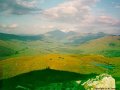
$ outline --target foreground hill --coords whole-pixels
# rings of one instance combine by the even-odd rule
[[[32,87],[40,87],[40,85],[44,85],[43,86],[51,83],[55,83],[52,85],[53,87],[56,82],[56,84],[62,82],[62,83],[79,80],[87,80],[92,77],[99,74],[106,73],[110,74],[111,75],[116,79],[116,82],[117,88],[120,84],[120,74],[119,70],[120,68],[120,64],[119,62],[120,58],[107,58],[103,56],[99,55],[71,55],[50,54],[46,55],[27,57],[11,58],[9,59],[0,61],[0,83],[2,83],[3,87],[6,90],[12,90],[17,87],[20,86],[32,88],[31,87],[32,84]],[[15,90],[17,90],[16,88]],[[32,90],[34,90],[33,88]],[[36,88],[35,90],[37,90]],[[36,82],[33,82],[34,81]]]
[[[51,90],[55,89],[56,90],[62,90],[63,88],[65,89],[69,87],[69,88],[73,88],[73,87],[77,89],[79,88],[81,90],[81,89],[83,90],[83,88],[81,84],[80,86],[81,81],[86,81],[86,80],[95,76],[95,74],[91,74],[85,75],[87,74],[81,74],[70,72],[57,70],[49,69],[45,69],[43,70],[39,70],[33,71],[26,73],[21,74],[14,77],[8,79],[0,80],[0,83],[2,83],[2,87],[0,87],[0,90],[20,90],[18,89],[23,90],[49,90],[51,87]]]

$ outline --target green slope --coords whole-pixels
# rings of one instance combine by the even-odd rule
[[[107,36],[105,37],[93,40],[90,41],[84,44],[79,45],[75,48],[82,51],[86,54],[101,54],[105,56],[112,57],[119,57],[120,55],[120,36]]]
[[[85,43],[81,44],[71,45],[73,44],[65,44],[65,43],[54,40],[55,39],[44,38],[44,40],[27,41],[13,40],[0,40],[0,51],[4,51],[4,55],[1,55],[0,60],[5,59],[10,57],[14,57],[18,56],[17,57],[25,55],[24,56],[34,55],[32,56],[37,55],[41,55],[53,53],[62,54],[98,54],[110,57],[119,57],[120,55],[120,36],[105,36],[107,37],[103,37],[98,39],[91,40]]]

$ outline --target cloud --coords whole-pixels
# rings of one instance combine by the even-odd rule
[[[10,32],[17,33],[36,34],[40,33],[44,33],[55,29],[59,29],[63,31],[77,31],[82,33],[83,32],[97,32],[116,33],[120,33],[120,20],[112,16],[114,16],[114,14],[109,15],[110,14],[106,12],[103,14],[96,10],[101,9],[99,6],[99,8],[96,6],[94,6],[102,0],[65,0],[65,2],[58,4],[55,6],[54,4],[52,8],[47,8],[44,10],[39,14],[38,13],[33,17],[28,20],[27,23],[21,22],[23,23],[22,26],[15,23],[7,25],[1,24],[0,23],[0,28],[1,28],[7,31],[8,29]],[[43,4],[51,0],[0,0],[0,12],[3,13],[15,14],[20,15],[33,13],[38,12],[41,10],[37,7],[38,5],[38,1],[40,1],[39,4]],[[19,17],[19,16],[16,19],[16,21]],[[95,13],[98,12],[98,14]],[[93,8],[98,8],[96,9]],[[7,19],[9,20],[8,17]]]
[[[93,10],[95,10],[91,7],[95,5],[96,5],[97,2],[100,2],[100,0],[65,0],[67,1],[63,3],[58,5],[58,6],[48,9],[43,12],[43,16],[47,18],[52,22],[56,22],[57,23],[56,27],[57,27],[64,30],[65,31],[69,31],[73,30],[71,31],[88,32],[104,32],[109,33],[109,32],[111,33],[118,32],[118,31],[120,27],[120,20],[113,17],[109,15],[97,15],[93,14]]]
[[[115,8],[120,9],[120,5],[116,5]]]
[[[80,20],[84,19],[85,16],[90,14],[91,9],[90,7],[94,2],[95,4],[96,0],[72,0],[68,1],[59,5],[56,7],[54,7],[44,11],[43,13],[45,16],[58,21],[69,22],[73,23],[75,22],[82,21]]]
[[[90,25],[88,26],[93,25],[106,26],[119,26],[120,24],[120,20],[112,17],[113,16],[103,15],[98,16],[90,15],[88,17],[87,15],[81,23],[81,25],[86,25],[84,26]]]
[[[15,29],[19,27],[19,25],[15,23],[7,25],[5,24],[0,24],[0,29],[6,29],[4,30],[9,29]]]
[[[117,34],[115,33],[119,34],[118,33],[120,34],[120,20],[117,19],[110,16],[104,15],[99,16],[95,16],[91,15],[93,16],[89,16],[85,18],[86,19],[82,21],[84,22],[82,22],[78,25],[76,26],[77,30],[77,31],[84,32],[91,32],[89,33],[94,32],[103,32],[113,34]]]
[[[18,24],[15,23],[10,25],[9,24],[8,28],[13,28],[11,29],[16,28],[18,27]]]
[[[113,8],[120,9],[120,3],[112,2],[112,5],[115,7]]]
[[[0,0],[0,13],[4,13],[7,14],[5,13],[10,14],[17,14],[18,15],[31,13],[35,11],[39,11],[40,9],[39,10],[36,6],[38,0]]]
[[[120,21],[119,20],[114,18],[110,16],[108,16],[102,15],[104,16],[99,16],[97,22],[100,24],[104,24],[114,26],[120,25]]]

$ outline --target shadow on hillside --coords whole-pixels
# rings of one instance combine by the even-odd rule
[[[80,80],[84,80],[83,81],[88,79],[89,78],[96,76],[95,74],[80,74],[71,72],[63,71],[53,70],[48,68],[43,70],[34,71],[27,73],[22,74],[11,78],[2,80],[0,81],[0,85],[3,85],[0,88],[0,90],[37,90],[34,88],[38,87],[42,87],[46,86],[51,83],[62,83],[74,81]],[[48,90],[46,89],[37,89],[40,90]],[[28,87],[26,88],[25,88],[23,87]],[[26,89],[28,88],[29,88],[30,89]],[[52,90],[54,90],[53,88]]]

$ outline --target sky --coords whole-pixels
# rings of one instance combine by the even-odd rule
[[[47,33],[45,32],[56,30],[56,29],[59,30],[66,32],[73,31],[83,33],[93,33],[102,32],[112,34],[120,34],[120,0],[0,0],[0,32],[4,33],[19,34],[34,34],[32,35],[38,34]]]

